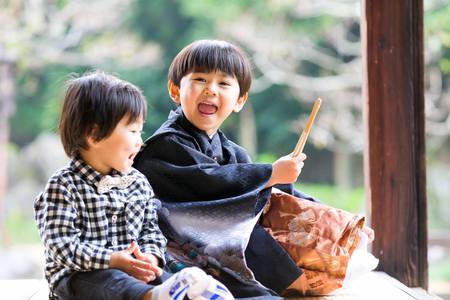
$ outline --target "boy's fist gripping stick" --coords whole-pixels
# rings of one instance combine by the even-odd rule
[[[307,121],[306,127],[304,129],[300,137],[292,154],[293,157],[295,157],[302,153],[304,147],[309,134],[313,123],[317,113],[321,105],[322,100],[319,97],[315,102],[311,113]]]

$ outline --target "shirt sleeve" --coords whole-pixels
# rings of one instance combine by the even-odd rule
[[[192,145],[174,135],[165,135],[150,142],[143,150],[136,161],[135,166],[138,170],[145,174],[151,183],[157,195],[165,200],[174,201],[203,201],[236,197],[248,194],[257,194],[263,189],[270,178],[272,171],[272,165],[243,162],[220,164],[197,149]]]
[[[161,266],[165,266],[165,249],[167,242],[158,225],[157,208],[155,201],[154,194],[152,190],[149,197],[148,205],[146,206],[142,230],[139,238],[138,243],[143,253],[150,253],[156,256],[160,259]]]
[[[55,180],[49,182],[46,190],[38,196],[34,204],[35,212],[35,217],[39,230],[40,235],[48,252],[54,261],[66,267],[76,271],[85,271],[109,268],[109,263],[112,251],[92,242],[92,243],[80,242],[80,230],[76,227],[76,222],[79,217],[74,204],[73,194],[69,191],[68,184]]]

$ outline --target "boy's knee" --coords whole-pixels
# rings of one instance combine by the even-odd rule
[[[120,270],[116,269],[104,269],[102,270],[98,270],[86,272],[78,272],[71,275],[67,278],[62,291],[64,293],[59,293],[58,296],[62,294],[70,297],[60,297],[64,299],[139,299],[153,287],[141,281],[140,281]]]

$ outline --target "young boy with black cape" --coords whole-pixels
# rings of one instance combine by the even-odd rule
[[[239,112],[246,102],[251,82],[251,68],[247,57],[235,46],[224,41],[202,40],[186,46],[174,59],[169,69],[168,86],[170,97],[178,106],[176,110],[171,112],[166,122],[145,142],[145,146],[135,159],[134,166],[147,176],[158,198],[162,201],[161,228],[180,248],[194,250],[205,257],[209,265],[216,265],[220,272],[220,279],[236,297],[265,296],[282,292],[302,274],[301,270],[278,243],[257,222],[262,209],[269,198],[273,186],[300,198],[315,201],[312,197],[295,190],[292,185],[297,179],[303,166],[304,154],[294,157],[287,155],[270,164],[252,163],[245,150],[228,139],[219,129],[224,120],[233,112]]]

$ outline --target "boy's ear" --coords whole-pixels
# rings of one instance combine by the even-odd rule
[[[94,148],[97,144],[97,142],[92,135],[90,135],[86,137],[86,141],[89,149]]]
[[[86,140],[87,144],[89,148],[95,147],[98,143],[98,142],[95,138],[96,131],[98,130],[98,126],[96,125],[94,125],[92,130],[91,130],[90,134],[87,135]]]
[[[248,92],[243,95],[244,96],[239,97],[236,103],[234,108],[234,112],[239,112],[244,106],[248,98]]]
[[[168,82],[168,91],[171,98],[176,104],[180,104],[180,94],[179,87],[174,84],[170,79]]]

